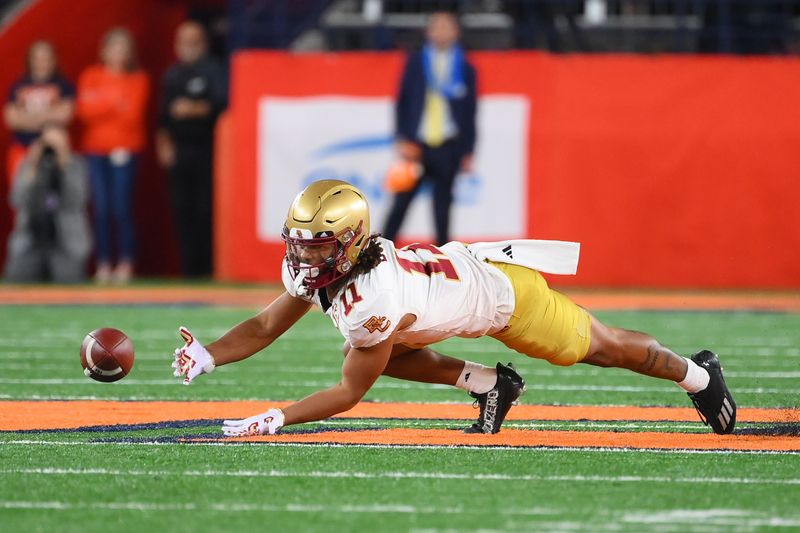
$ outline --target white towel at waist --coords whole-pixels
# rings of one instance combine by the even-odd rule
[[[466,247],[478,260],[514,264],[552,274],[573,275],[577,272],[580,250],[580,243],[564,241],[544,240],[507,240],[495,242],[479,242],[470,244]]]

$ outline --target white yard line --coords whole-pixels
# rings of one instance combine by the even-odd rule
[[[625,422],[585,421],[569,421],[559,420],[536,422],[507,419],[505,423],[507,428],[518,429],[537,429],[548,430],[556,426],[560,429],[601,429],[605,430],[622,429],[628,430],[637,429],[644,429],[652,431],[669,430],[695,430],[702,427],[701,422],[678,424],[674,422],[660,421]],[[308,423],[323,426],[372,426],[381,425],[383,419],[378,418],[366,419],[352,419],[334,418],[316,422]],[[432,425],[438,428],[448,426],[457,425],[465,419],[420,418],[419,420],[411,418],[404,421],[403,426],[422,426],[429,429]]]
[[[184,503],[135,502],[89,502],[0,500],[0,508],[11,509],[62,510],[106,510],[117,511],[121,510],[140,511],[199,511],[206,510],[220,512],[273,512],[306,513],[314,512],[330,514],[375,514],[388,513],[411,514],[450,514],[454,515],[473,514],[482,514],[486,511],[478,507],[440,507],[397,504],[387,505],[334,505],[312,504],[293,504],[279,505],[236,503],[214,503],[206,504]],[[524,515],[528,516],[560,514],[560,511],[547,508],[502,508],[495,512],[506,515]]]
[[[88,400],[111,401],[140,401],[145,402],[154,401],[181,402],[185,401],[212,402],[229,402],[248,401],[267,402],[271,401],[263,396],[257,397],[235,396],[211,396],[200,398],[188,398],[181,393],[185,388],[175,388],[177,395],[154,396],[137,394],[128,396],[110,395],[99,396],[90,394],[78,395],[65,395],[55,394],[51,395],[31,394],[13,394],[0,393],[0,400],[25,401],[84,401]],[[464,401],[437,400],[433,403],[446,403],[456,405],[465,405]],[[429,405],[430,401],[405,401],[401,403],[410,403],[422,406]],[[110,384],[97,383],[96,387],[104,387],[115,386]],[[611,406],[628,407],[627,403],[618,405],[610,404]],[[175,384],[181,385],[177,378]]]
[[[335,377],[341,374],[341,366],[309,366],[295,365],[293,366],[273,366],[260,369],[252,369],[253,373],[266,375],[283,374],[315,374],[328,375]],[[560,377],[564,378],[581,377],[602,377],[605,373],[608,378],[608,371],[600,369],[586,369],[578,367],[567,370],[545,368],[525,368],[523,372],[526,377]],[[65,370],[77,368],[78,360],[64,361],[60,364],[54,363],[17,362],[13,363],[1,362],[4,356],[0,355],[0,369],[7,371],[11,370],[22,371]],[[775,371],[725,371],[725,378],[766,379],[800,379],[800,371],[779,371],[777,364]],[[161,360],[165,363],[162,369],[155,365],[137,366],[135,372],[158,375],[169,375],[171,370],[167,364],[172,360],[167,357],[158,357],[152,356],[152,360]],[[610,377],[618,379],[626,377],[630,374],[617,373]],[[141,355],[137,354],[137,360],[145,358]]]
[[[700,483],[746,485],[800,485],[800,478],[783,479],[779,478],[699,477],[637,476],[600,476],[564,475],[525,475],[435,472],[400,472],[396,471],[374,472],[342,471],[312,471],[308,472],[277,470],[186,470],[182,471],[160,470],[131,470],[96,468],[30,468],[0,469],[0,475],[26,475],[65,476],[98,475],[160,477],[176,476],[191,477],[242,477],[289,478],[341,478],[364,479],[426,479],[449,480],[492,481],[596,482],[611,483],[677,483],[696,484]]]
[[[712,524],[718,526],[741,527],[788,527],[795,528],[800,526],[800,519],[771,516],[760,516],[763,514],[739,509],[703,509],[699,510],[680,510],[658,511],[643,513],[625,513],[622,518],[622,522],[644,524],[682,524],[686,525],[695,524]]]
[[[105,386],[85,377],[60,379],[56,378],[0,378],[0,385],[18,385],[23,386],[36,385]],[[380,381],[373,385],[372,389],[397,389],[408,390],[455,389],[448,385],[387,381]],[[171,387],[182,385],[182,381],[174,377],[170,379],[138,379],[134,378],[124,379],[116,382],[111,386],[139,386],[158,387],[162,386]],[[279,381],[271,382],[270,386],[293,388],[326,388],[335,384],[338,380],[333,376],[330,380],[288,381]],[[229,386],[242,387],[242,381],[209,377],[204,379],[204,384],[212,386]]]
[[[315,443],[260,442],[230,442],[226,441],[190,442],[177,443],[173,442],[112,442],[80,441],[56,441],[29,439],[14,439],[0,442],[0,446],[34,445],[47,446],[160,446],[223,447],[252,447],[267,446],[290,447],[325,448],[407,449],[426,450],[436,449],[461,450],[490,450],[513,451],[528,453],[532,451],[549,452],[567,452],[636,453],[706,455],[800,455],[800,451],[760,450],[734,450],[730,449],[708,450],[682,449],[592,447],[531,447],[455,445],[410,445],[364,444]]]
[[[526,385],[527,390],[550,391],[587,391],[620,393],[639,392],[675,392],[676,388],[668,385],[655,387],[639,386],[544,384],[535,383]],[[0,378],[0,385],[70,385],[97,386],[97,382],[84,378],[53,379],[47,378]],[[442,389],[450,390],[454,387],[439,384],[413,383],[397,381],[379,381],[371,388],[378,389],[421,390]],[[113,386],[168,386],[173,387],[182,383],[177,379],[165,379],[147,380],[134,378],[117,381]],[[311,380],[307,381],[278,381],[270,383],[271,386],[294,388],[302,387],[311,388],[327,388],[334,384],[334,381]],[[746,388],[738,387],[734,390],[738,393],[769,394],[800,394],[800,388],[786,388],[752,387]],[[204,382],[209,385],[241,386],[241,382],[236,380],[227,380],[208,377]]]

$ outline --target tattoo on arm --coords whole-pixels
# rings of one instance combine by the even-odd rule
[[[655,366],[661,354],[656,346],[648,346],[648,352],[647,357],[640,369],[645,373],[651,372]]]

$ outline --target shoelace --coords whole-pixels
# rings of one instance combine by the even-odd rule
[[[523,386],[522,390],[516,400],[514,400],[510,405],[515,406],[519,405],[519,399],[526,390],[524,386]],[[479,405],[479,401],[475,398],[472,405],[473,409],[476,409],[480,407]]]
[[[479,413],[478,420],[471,425],[471,428],[483,432],[482,425],[483,427],[483,413]],[[480,406],[478,398],[475,398],[472,405],[474,409],[480,408]]]

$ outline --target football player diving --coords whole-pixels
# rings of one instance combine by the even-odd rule
[[[174,372],[186,384],[220,366],[246,359],[269,346],[315,305],[328,315],[345,339],[341,381],[329,388],[316,392],[282,409],[273,408],[244,420],[225,420],[222,430],[226,436],[274,434],[284,426],[325,419],[353,408],[381,375],[419,382],[444,384],[462,388],[475,398],[480,408],[477,421],[464,431],[471,433],[498,433],[509,409],[524,390],[524,381],[510,364],[490,367],[454,358],[431,349],[430,345],[454,336],[471,338],[489,335],[524,355],[564,366],[581,363],[604,367],[616,367],[674,382],[688,393],[703,422],[720,435],[733,432],[737,407],[725,383],[717,355],[705,349],[688,358],[681,357],[645,333],[607,326],[561,293],[551,290],[535,265],[548,264],[548,256],[563,252],[558,241],[508,241],[477,246],[452,241],[440,247],[417,244],[397,249],[392,242],[370,232],[369,206],[360,190],[342,181],[325,180],[312,183],[293,200],[282,233],[287,248],[281,271],[285,290],[266,308],[204,347],[186,328],[179,329],[186,344],[175,351]]]

